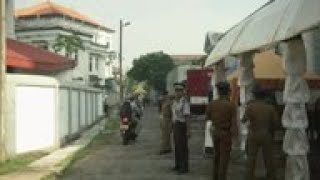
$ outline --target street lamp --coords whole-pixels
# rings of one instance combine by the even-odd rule
[[[123,102],[123,83],[122,66],[122,45],[123,45],[122,41],[123,37],[123,28],[130,25],[130,22],[124,22],[121,18],[120,23],[120,41],[119,45],[120,43],[119,52],[119,63],[120,79],[120,101]]]

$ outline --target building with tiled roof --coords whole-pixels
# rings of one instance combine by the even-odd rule
[[[115,31],[111,29],[101,25],[95,21],[84,15],[70,8],[68,8],[48,1],[43,3],[30,7],[17,10],[15,14],[16,18],[29,18],[43,16],[58,16],[56,17],[62,16],[86,23],[90,25],[98,27],[106,30],[113,31]]]
[[[61,54],[59,55],[67,56],[77,62],[77,66],[73,70],[58,76],[57,78],[61,81],[65,83],[71,82],[86,85],[90,85],[99,86],[104,84],[106,77],[107,66],[106,65],[114,56],[114,50],[112,44],[112,37],[115,31],[97,22],[73,9],[48,1],[34,6],[16,10],[15,15],[15,36],[17,40],[54,52]],[[63,50],[57,52],[54,46],[57,42],[57,38],[63,36],[69,36],[71,35],[75,35],[79,37],[84,47],[83,50],[79,50],[71,54]]]

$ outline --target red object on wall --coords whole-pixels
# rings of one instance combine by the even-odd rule
[[[210,82],[213,74],[213,70],[211,69],[192,69],[187,71],[187,92],[189,97],[194,96],[203,96],[207,97],[209,92],[210,86]]]
[[[52,73],[70,69],[76,66],[76,61],[54,53],[29,45],[25,43],[10,39],[7,39],[6,46],[6,54],[7,58],[6,59],[6,63],[7,67],[10,67],[14,69],[39,72]]]

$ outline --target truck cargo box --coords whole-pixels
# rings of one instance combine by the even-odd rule
[[[191,111],[194,114],[204,114],[205,112],[206,107],[209,101],[209,96],[211,83],[211,79],[213,75],[213,70],[211,69],[189,69],[187,72],[187,93],[190,99]]]
[[[174,94],[174,89],[173,84],[177,82],[181,82],[185,80],[187,80],[187,71],[191,69],[200,69],[201,67],[197,65],[181,65],[176,67],[169,72],[166,79],[166,90],[167,90],[169,94]]]

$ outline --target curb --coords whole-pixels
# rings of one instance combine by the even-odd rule
[[[0,176],[0,180],[38,180],[47,179],[50,177],[54,177],[62,174],[65,169],[69,166],[72,161],[74,155],[84,148],[88,146],[93,139],[100,133],[102,129],[105,124],[106,119],[98,123],[90,129],[83,133],[79,139],[67,146],[57,150],[46,156],[29,164],[25,169],[6,175]]]

